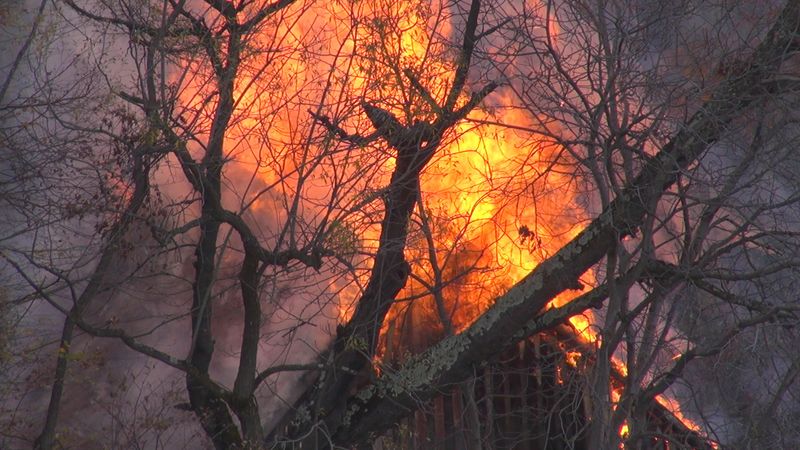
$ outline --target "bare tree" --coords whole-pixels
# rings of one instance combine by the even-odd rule
[[[796,300],[791,296],[798,249],[794,110],[800,3],[789,0],[761,22],[746,23],[746,11],[692,3],[665,6],[647,2],[566,0],[533,6],[488,1],[321,5],[296,1],[82,3],[69,0],[54,7],[43,1],[12,60],[0,94],[4,112],[2,205],[9,218],[0,238],[11,330],[8,347],[19,373],[44,371],[49,386],[47,408],[34,405],[36,435],[8,422],[7,442],[57,448],[66,399],[80,395],[72,367],[94,348],[157,364],[163,387],[148,388],[163,401],[132,403],[154,418],[189,411],[214,448],[287,447],[352,447],[368,444],[443,392],[458,391],[470,448],[509,444],[493,436],[475,386],[499,354],[546,331],[570,344],[570,366],[572,381],[563,385],[562,398],[578,397],[588,426],[558,429],[565,447],[649,448],[663,441],[688,443],[652,424],[666,393],[703,403],[690,382],[739,345],[794,342]],[[431,180],[459,170],[457,154],[503,134],[521,134],[517,166],[504,175],[488,152],[479,197],[492,199],[493,214],[478,215],[481,200],[456,213],[436,206]],[[713,436],[719,422],[702,422],[712,439],[759,444],[776,428],[799,371],[796,358],[779,359],[768,400],[746,414],[724,413],[749,425],[745,436]],[[134,430],[137,413],[107,409],[124,436],[112,438],[117,445],[165,446],[166,426],[153,419]],[[29,344],[19,334],[45,311],[58,313],[60,333]],[[530,272],[507,286],[510,262],[485,257],[510,241]],[[20,386],[3,393],[3,408],[31,404],[36,387]],[[83,50],[62,59],[48,30],[55,28]],[[426,319],[430,334],[413,342],[397,330]],[[589,329],[570,329],[565,322],[599,308]],[[37,346],[58,351],[32,361],[22,357]],[[491,228],[494,241],[472,234],[477,227]],[[93,374],[126,371],[96,364]],[[183,377],[183,387],[173,400],[175,377]],[[692,409],[699,421],[708,411],[703,406]],[[518,215],[510,225],[501,210]],[[744,22],[751,31],[734,35]]]
[[[773,294],[747,298],[731,291],[752,292],[748,284],[760,285],[773,270],[791,279],[796,268],[793,220],[776,220],[796,216],[797,196],[791,189],[776,194],[770,187],[775,180],[763,170],[775,161],[792,161],[787,151],[793,143],[794,99],[773,97],[770,85],[788,73],[780,61],[793,55],[784,47],[767,50],[781,32],[775,27],[763,38],[756,33],[732,35],[730,21],[743,21],[714,8],[697,5],[630,5],[624,2],[573,2],[549,7],[546,16],[560,24],[558,32],[549,27],[521,27],[522,48],[533,48],[533,73],[512,84],[540,120],[538,128],[544,130],[575,159],[575,176],[593,187],[592,208],[608,211],[635,188],[645,217],[633,232],[617,225],[615,245],[607,249],[603,270],[609,296],[598,333],[601,340],[592,369],[592,405],[602,405],[592,420],[591,441],[603,447],[616,447],[623,422],[629,427],[627,444],[638,448],[659,435],[648,427],[646,416],[650,404],[676,380],[689,360],[716,354],[736,340],[743,328],[766,322],[794,323],[794,304]],[[707,149],[673,168],[668,189],[660,196],[641,195],[657,179],[648,171],[671,146],[686,146],[676,140],[683,135],[700,140]],[[689,28],[695,15],[718,18],[717,35],[700,34]],[[727,121],[714,108],[731,100],[715,100],[725,91],[740,109]],[[715,136],[694,128],[702,114],[709,114],[709,126],[726,132]],[[626,375],[623,389],[612,393],[617,370],[614,359]],[[703,306],[689,305],[696,289],[710,294]],[[713,334],[700,330],[718,307]],[[752,93],[741,91],[737,81],[763,85]],[[758,76],[752,64],[763,70],[761,82],[747,77]],[[754,102],[748,111],[741,108],[745,102]],[[696,60],[707,60],[704,66],[693,66]],[[745,6],[731,15],[748,13]],[[682,45],[676,51],[670,38]],[[689,116],[684,123],[674,121]]]

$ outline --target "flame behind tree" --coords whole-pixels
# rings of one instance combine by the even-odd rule
[[[793,85],[775,76],[797,46],[798,3],[789,1],[771,29],[741,63],[698,92],[678,89],[665,93],[648,77],[672,75],[644,69],[648,47],[635,39],[638,22],[625,23],[625,5],[593,6],[580,1],[535,5],[464,3],[336,2],[323,5],[279,2],[169,2],[151,6],[66,3],[84,21],[118,31],[130,47],[136,83],[107,77],[114,104],[124,104],[123,120],[96,129],[69,123],[76,131],[101,136],[123,156],[116,178],[101,185],[117,199],[113,206],[83,206],[103,220],[97,268],[84,285],[60,274],[74,297],[60,299],[11,256],[3,256],[37,295],[66,315],[50,405],[38,446],[52,448],[74,327],[99,338],[114,339],[184,375],[189,408],[217,449],[273,443],[346,446],[363,443],[444,390],[469,378],[476,368],[519,340],[571,321],[580,344],[564,352],[565,362],[585,372],[591,420],[587,440],[595,447],[617,447],[620,428],[633,447],[648,441],[646,419],[658,398],[693,359],[717,353],[741,331],[770,320],[791,320],[790,306],[744,301],[724,288],[728,278],[747,280],[795,268],[790,258],[735,274],[717,262],[742,249],[757,248],[779,255],[792,247],[792,229],[761,222],[760,215],[794,206],[794,196],[770,200],[767,207],[743,213],[729,226],[731,192],[741,190],[755,156],[743,159],[710,196],[697,193],[699,159],[748,108],[776,92],[790,93]],[[93,302],[140,277],[162,275],[145,263],[159,260],[149,254],[115,274],[129,239],[149,229],[147,241],[162,254],[187,256],[194,264],[187,269],[190,325],[185,354],[147,341],[133,329],[91,314]],[[693,344],[670,323],[679,286],[695,286],[751,313],[708,340]],[[264,398],[270,380],[284,371],[307,371],[305,392],[289,402],[286,423],[264,431],[259,402],[281,403],[284,399]],[[306,324],[323,330],[309,346],[319,353],[309,365],[295,359],[280,365],[266,348],[284,325],[291,340]],[[427,334],[415,357],[404,358],[409,342],[390,341],[406,320],[430,324],[414,331]],[[172,193],[160,204],[159,182],[180,175],[186,194]],[[684,344],[674,361],[660,362],[669,340]],[[764,148],[761,123],[753,133],[753,156]],[[686,123],[670,127],[668,120],[685,111]],[[219,376],[219,366],[236,366],[230,379]],[[623,357],[627,376],[620,378],[615,357]],[[587,311],[606,303],[601,320]],[[235,328],[235,339],[219,334],[226,327]],[[340,321],[335,333],[324,326]],[[239,316],[223,324],[220,316]]]

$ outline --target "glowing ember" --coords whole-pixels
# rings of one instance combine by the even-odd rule
[[[580,352],[574,351],[567,351],[565,359],[568,364],[573,367],[578,367],[578,363],[582,355]]]
[[[621,426],[619,431],[619,435],[623,440],[623,441],[627,439],[630,433],[629,427],[626,420],[626,422],[623,422],[622,426]],[[622,442],[620,445],[620,449],[624,448],[624,444]]]

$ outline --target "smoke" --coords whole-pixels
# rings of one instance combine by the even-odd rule
[[[0,204],[2,219],[0,282],[5,286],[2,329],[15,333],[0,339],[2,426],[23,439],[0,437],[3,448],[27,447],[39,431],[46,407],[63,313],[40,299],[32,300],[30,282],[45,287],[58,305],[70,307],[71,289],[79,293],[95,267],[105,205],[93,204],[93,195],[107,185],[104,176],[118,168],[106,153],[110,142],[67,129],[47,111],[48,122],[36,119],[42,110],[25,101],[42,98],[50,101],[58,116],[74,123],[101,122],[104,106],[117,102],[108,88],[131,87],[136,68],[123,35],[107,40],[68,11],[48,7],[41,35],[15,75],[3,104],[0,155]],[[182,373],[127,349],[120,341],[79,336],[74,340],[60,428],[64,445],[85,448],[197,448],[208,444],[193,415],[183,409],[187,401]],[[188,310],[191,305],[195,230],[161,241],[166,231],[198,217],[198,203],[176,161],[166,158],[152,176],[160,199],[149,206],[150,222],[137,223],[126,235],[127,246],[114,262],[116,279],[85,311],[94,324],[120,327],[146,344],[182,359],[192,343]],[[692,416],[723,442],[762,448],[797,447],[796,432],[789,425],[798,414],[795,360],[790,356],[798,341],[793,331],[776,324],[752,329],[732,340],[719,355],[692,364],[673,393]],[[319,105],[316,86],[292,100],[298,111],[278,126],[256,120],[232,131],[224,203],[230,210],[240,211],[266,245],[276,245],[291,213],[305,232],[294,236],[307,242],[329,211],[330,185],[320,177],[301,187],[295,178],[278,182],[278,166],[295,156],[287,142],[308,142],[311,138],[290,129],[307,129],[306,108]],[[740,35],[742,29],[761,30],[772,19],[740,1],[734,8],[710,6],[692,11],[644,1],[640,17],[663,17],[643,40],[641,67],[661,70],[659,77],[681,87],[673,95],[708,88],[760,35],[758,30]],[[358,275],[328,265],[319,271],[294,266],[266,270],[262,290],[264,328],[259,356],[260,367],[311,362],[328,346],[341,315],[340,304],[355,297],[347,290]],[[243,314],[236,281],[241,258],[241,242],[223,226],[222,253],[213,300],[216,350],[211,376],[230,387],[236,375]],[[750,207],[793,195],[799,164],[790,158],[787,141],[777,139],[773,150],[752,166],[754,187],[742,190],[728,207],[744,215]],[[690,291],[675,294],[678,327],[669,341],[704,343],[746,311]],[[538,62],[504,59],[502,50],[517,42],[512,23],[486,38],[470,81],[477,87],[487,80],[501,80],[519,89]],[[272,428],[310,380],[290,371],[268,378],[258,392],[264,423]],[[797,286],[781,273],[758,284],[738,283],[729,287],[736,295],[768,298],[777,304],[790,304]],[[742,158],[743,149],[727,144],[717,146],[707,160],[714,177],[702,178],[705,199],[717,192],[728,168]],[[30,29],[38,5],[31,2],[20,9],[6,7],[1,14],[15,25],[4,27],[4,41],[18,44]],[[770,252],[745,250],[731,255],[726,267],[742,269],[757,255],[760,267],[770,264]],[[488,28],[519,12],[512,2],[493,6]],[[689,44],[707,48],[708,67],[687,64]],[[245,101],[239,112],[246,116],[267,100],[288,101],[290,94]],[[698,33],[710,24],[719,31],[712,43],[703,42]],[[777,160],[788,161],[767,179],[759,171]],[[506,91],[487,99],[491,107],[506,106]],[[774,217],[793,225],[798,217],[795,211],[784,211]],[[289,204],[293,194],[310,200],[294,212]],[[373,225],[367,217],[350,231],[366,233]],[[599,210],[598,201],[588,192],[584,203],[589,211]],[[375,188],[371,179],[353,183],[352,190]],[[384,155],[359,156],[371,165],[385,161]],[[460,23],[442,29],[445,36],[457,37]],[[0,55],[2,67],[10,67],[14,51]],[[778,239],[773,247],[789,253],[793,246]],[[362,96],[367,87],[358,86],[344,93]],[[273,80],[259,87],[268,93],[278,81]],[[271,157],[274,165],[264,169],[259,163]],[[65,283],[59,274],[66,273],[72,284]],[[296,158],[296,167],[308,161]]]
[[[123,161],[114,160],[112,140],[79,127],[98,128],[109,114],[117,133],[128,119],[142,120],[132,108],[122,107],[111,91],[136,92],[137,55],[125,44],[129,36],[108,34],[68,11],[47,6],[39,33],[11,81],[10,95],[3,99],[2,194],[3,229],[1,237],[4,321],[10,322],[3,355],[2,428],[10,432],[0,442],[3,448],[27,448],[40,431],[46,411],[64,313],[41,298],[43,293],[62,310],[68,310],[97,266],[103,228],[117,205],[99,203],[114,178],[124,182]],[[61,445],[85,448],[195,448],[208,445],[194,415],[183,410],[187,401],[183,374],[127,348],[118,340],[93,338],[79,333],[71,342],[68,374],[57,435]],[[166,159],[152,175],[154,190],[145,221],[136,221],[127,232],[112,264],[113,272],[105,281],[106,289],[84,308],[91,324],[122,329],[142,343],[182,359],[191,345],[191,326],[187,314],[191,304],[195,231],[169,237],[164,232],[198,217],[198,204],[175,160]],[[339,272],[325,269],[317,273],[293,267],[267,272],[263,290],[265,328],[259,359],[262,367],[310,362],[329,344],[338,316],[336,292],[325,287],[348,282]],[[210,375],[230,387],[236,374],[243,313],[236,286],[242,246],[226,228],[214,297],[216,353]],[[259,391],[267,423],[296,397],[298,373],[269,377]],[[252,200],[252,192],[266,187],[245,164],[232,160],[224,196],[233,211]],[[244,214],[251,226],[262,231],[266,247],[274,243],[274,237],[286,218],[280,195],[271,193],[274,208],[253,208]],[[6,28],[9,43],[18,44],[33,24],[36,6],[32,3],[17,17],[12,17],[17,28]],[[3,67],[9,67],[11,54],[3,53]],[[49,102],[38,109],[36,101]]]

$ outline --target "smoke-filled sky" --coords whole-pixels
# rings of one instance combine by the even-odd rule
[[[0,235],[3,331],[0,365],[0,426],[11,431],[0,434],[0,448],[26,448],[42,426],[64,313],[50,303],[31,299],[36,285],[63,309],[80,293],[98,262],[103,225],[114,205],[99,204],[94,194],[108,188],[110,179],[125,163],[113,158],[114,143],[104,135],[87,137],[75,124],[97,125],[107,117],[116,117],[114,126],[122,130],[126,113],[108,105],[124,104],[112,94],[116,88],[137,92],[136,52],[125,34],[104,33],[62,5],[46,4],[35,38],[19,61],[16,57],[33,25],[41,3],[30,1],[0,3],[0,62],[2,82],[15,70],[2,100],[0,152]],[[64,445],[85,448],[198,448],[209,445],[191,412],[187,412],[184,377],[175,370],[132,351],[114,339],[93,339],[79,333],[74,342],[61,419]],[[793,382],[797,363],[791,352],[797,341],[794,331],[776,326],[750,330],[731,342],[721,353],[693,364],[672,391],[695,421],[712,425],[711,435],[721,441],[770,448],[788,448],[797,443],[797,432],[788,426],[800,411]],[[119,326],[166,353],[184,358],[191,344],[190,308],[196,231],[176,236],[165,245],[142,223],[128,231],[129,246],[113,260],[116,279],[86,309],[93,323]],[[768,7],[744,4],[668,7],[656,2],[635,2],[645,16],[670,16],[642,37],[641,68],[658,67],[660,77],[689,91],[714,82],[715,70],[689,71],[690,45],[707,45],[707,60],[737,62],[740,49],[760,40],[773,15],[759,13]],[[354,276],[343,275],[340,267],[319,270],[266,270],[263,293],[265,323],[259,360],[265,365],[306,363],[328,345],[343,314],[335,300],[352,295]],[[233,127],[230,169],[226,175],[226,205],[252,205],[244,215],[268,240],[276,238],[292,197],[285,190],[253,195],[274,181],[253,168],[254,146],[299,132],[262,123],[252,135],[247,120]],[[213,377],[230,386],[236,373],[243,314],[236,287],[241,244],[225,226],[221,238],[228,244],[217,273]],[[780,158],[782,170],[770,171],[771,161],[755,160],[750,167],[752,184],[729,199],[731,210],[743,211],[770,200],[763,196],[791,197],[796,190],[794,168],[800,167],[787,150],[787,143],[774,134],[768,158]],[[670,302],[677,326],[671,335],[677,347],[689,339],[701,342],[737,313],[705,298],[698,290],[687,287],[673,292]],[[176,161],[166,158],[151,176],[158,189],[162,225],[180,225],[197,217],[198,204]],[[307,381],[290,372],[269,379],[260,390],[262,419],[269,427],[293,401]],[[475,83],[496,75],[519,90],[525,88],[524,72],[501,58],[502,39],[515,39],[512,32],[499,32],[483,47]],[[707,173],[696,176],[710,193],[719,188],[727,169],[747,157],[746,147],[734,137],[717,145],[708,157]],[[791,299],[795,283],[779,275],[765,283],[730,283],[736,295]],[[450,166],[434,166],[426,186],[441,192],[463,181],[478,187],[484,180],[447,176]],[[599,207],[591,193],[562,201],[585,207],[571,218],[577,220]],[[773,436],[753,435],[742,429],[752,425],[765,410],[776,419],[760,428],[774,430]],[[554,242],[570,238],[575,224],[544,226]],[[310,229],[324,208],[309,201],[299,213]],[[505,100],[513,88],[486,99],[490,108],[514,110]],[[304,194],[323,205],[329,188],[311,183]],[[753,252],[742,251],[731,254],[731,267],[746,267]],[[344,93],[365,95],[359,81],[351,81]],[[290,111],[297,123],[310,123],[305,111]],[[457,154],[473,144],[465,139],[448,150]],[[795,222],[792,210],[776,214],[776,220]],[[498,15],[515,10],[513,2],[495,8]],[[31,98],[51,100],[51,108],[32,103]],[[471,217],[479,225],[481,209],[474,205]],[[375,211],[366,211],[363,221],[376,217]],[[257,109],[261,104],[243,102],[243,107]],[[347,125],[364,125],[350,116]],[[511,132],[499,140],[513,143]],[[296,79],[270,80],[292,84]],[[519,229],[522,218],[508,228]],[[301,66],[294,60],[287,70]]]

